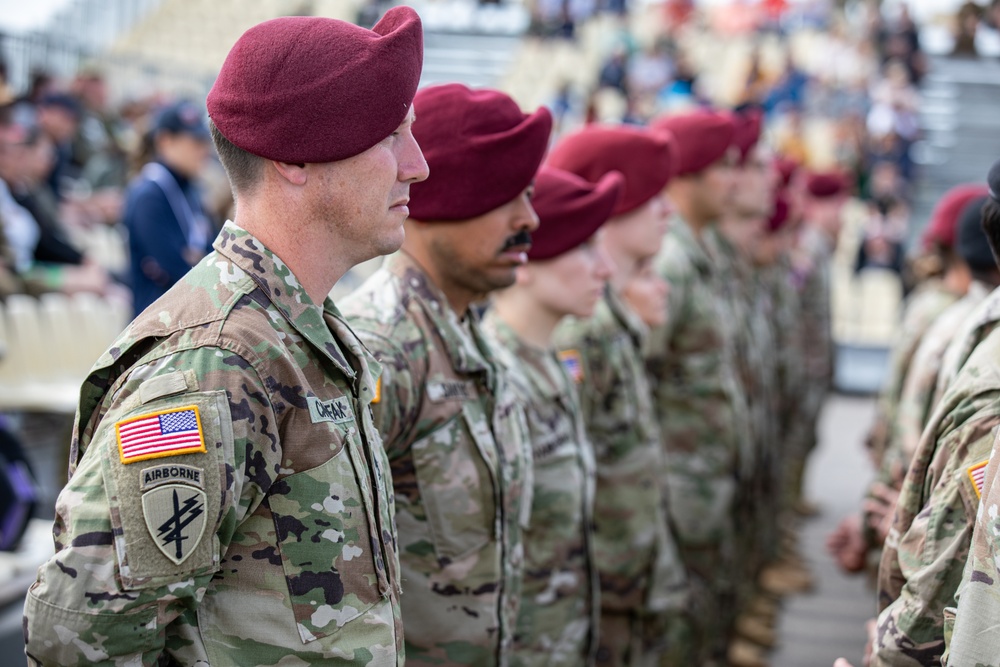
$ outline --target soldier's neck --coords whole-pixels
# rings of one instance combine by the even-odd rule
[[[493,306],[498,317],[511,328],[524,343],[540,349],[547,349],[551,347],[552,336],[562,317],[538,301],[525,289],[516,286],[495,294]]]

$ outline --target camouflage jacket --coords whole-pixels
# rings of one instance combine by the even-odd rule
[[[282,261],[247,232],[227,222],[211,252],[172,289],[134,321],[96,364],[82,389],[72,446],[70,481],[58,498],[55,531],[57,554],[41,568],[27,599],[25,614],[26,649],[31,664],[69,666],[103,664],[272,665],[291,660],[296,664],[403,665],[403,648],[393,510],[385,456],[369,410],[379,368],[329,300],[316,306]]]
[[[977,346],[934,412],[905,479],[879,569],[879,618],[872,665],[937,665],[944,650],[944,609],[954,599],[968,554],[981,491],[980,482],[1000,419],[1000,376],[995,361],[1000,351],[1000,332],[995,331]]]
[[[668,522],[663,485],[663,455],[651,393],[640,352],[647,328],[609,288],[590,319],[566,319],[557,331],[555,341],[579,392],[586,429],[594,448],[597,472],[594,514],[594,539],[595,561],[599,570],[601,609],[614,612],[641,611],[653,613],[684,609],[687,603],[687,580]]]
[[[666,325],[653,330],[647,352],[647,367],[652,381],[656,408],[666,452],[666,480],[669,510],[681,548],[710,548],[730,552],[734,533],[733,510],[742,443],[748,428],[747,408],[737,376],[734,328],[737,324],[725,298],[720,293],[718,269],[685,221],[676,218],[667,234],[655,265],[671,287]]]
[[[518,611],[523,567],[522,527],[527,526],[531,505],[531,456],[524,410],[471,309],[461,322],[441,292],[412,258],[402,252],[391,257],[343,304],[343,312],[384,368],[374,415],[390,461],[396,504],[403,590],[402,603],[407,659],[409,665],[506,665],[509,659]]]
[[[799,340],[801,318],[800,303],[792,278],[791,268],[788,258],[784,257],[774,264],[759,271],[761,289],[770,305],[769,316],[774,343],[772,350],[774,391],[775,442],[780,448],[788,441],[788,437],[795,427],[799,393],[805,380],[798,353],[802,346]]]
[[[524,533],[525,569],[512,664],[524,666],[565,665],[575,667],[594,663],[598,584],[593,554],[594,455],[582,423],[580,407],[573,382],[553,351],[536,348],[524,342],[493,310],[484,317],[483,330],[497,342],[497,356],[508,372],[525,406],[533,458],[533,492],[530,525]]]
[[[732,329],[740,390],[745,400],[750,429],[741,436],[740,473],[742,481],[747,482],[754,478],[764,459],[763,448],[774,443],[774,436],[770,431],[772,385],[768,359],[774,349],[764,314],[759,310],[764,305],[759,299],[758,281],[752,265],[716,226],[704,231],[705,244],[718,272],[720,293],[726,300],[735,325]]]
[[[819,231],[807,226],[803,232],[794,272],[799,291],[801,317],[800,356],[806,381],[801,394],[803,423],[809,430],[800,434],[811,442],[815,440],[814,424],[833,379],[834,347],[832,333],[831,270],[833,247],[829,240]]]
[[[990,287],[984,283],[976,281],[971,284],[967,294],[951,305],[928,327],[912,357],[910,368],[906,375],[896,411],[895,425],[890,434],[887,462],[905,471],[916,449],[924,429],[940,396],[936,390],[945,352],[961,330],[964,323],[989,293]]]
[[[973,478],[982,485],[980,502],[976,512],[969,553],[957,593],[957,606],[946,607],[944,611],[944,633],[946,652],[941,664],[951,667],[997,667],[1000,663],[1000,636],[996,631],[997,619],[1000,615],[1000,486],[998,482],[1000,457],[997,453],[1000,442],[996,437],[993,442],[988,465],[973,472]]]
[[[896,419],[896,412],[907,374],[911,366],[911,362],[924,334],[941,313],[958,300],[958,296],[946,289],[941,280],[928,280],[916,288],[906,301],[898,334],[892,346],[886,378],[877,400],[875,421],[869,432],[867,444],[877,462],[881,460],[889,445]]]
[[[994,289],[978,304],[957,330],[943,357],[935,394],[939,398],[946,392],[974,350],[1000,323],[1000,287]]]

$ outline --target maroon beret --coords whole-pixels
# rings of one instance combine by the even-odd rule
[[[835,197],[846,192],[848,188],[848,184],[847,180],[843,174],[835,171],[829,172],[813,172],[808,175],[806,185],[806,189],[809,195],[816,199],[825,199]]]
[[[792,159],[785,157],[780,157],[775,160],[775,166],[780,178],[780,188],[788,188],[793,179],[800,169],[799,163]]]
[[[523,113],[513,99],[501,92],[488,89],[473,90],[461,84],[446,84],[421,89],[413,101],[417,121],[413,124],[413,133],[422,150],[430,171],[428,180],[410,185],[410,218],[426,221],[453,221],[470,219],[491,211],[513,200],[531,184],[547,149],[552,123],[551,113],[543,106],[530,115]]]
[[[774,234],[784,228],[788,221],[789,215],[789,205],[786,195],[779,190],[776,195],[772,214],[767,223],[767,230],[769,234]]]
[[[224,137],[243,150],[267,159],[293,163],[321,163],[342,160],[364,152],[391,134],[404,121],[418,86],[423,61],[423,37],[420,19],[410,7],[397,7],[389,10],[371,31],[343,21],[319,17],[283,17],[263,22],[247,30],[231,49],[207,98],[208,115]]]
[[[547,162],[549,166],[569,171],[595,184],[611,171],[619,171],[624,177],[624,191],[612,213],[613,217],[637,209],[662,191],[673,175],[676,152],[672,138],[666,133],[653,133],[639,128],[590,125],[581,130],[567,136],[553,148]]]
[[[948,248],[955,246],[956,232],[961,213],[968,204],[978,198],[988,194],[989,190],[986,186],[979,184],[964,184],[955,187],[946,192],[936,204],[931,214],[930,220],[922,235],[922,240],[926,248],[934,244]]]
[[[756,146],[760,139],[762,131],[762,113],[757,109],[750,109],[732,114],[735,126],[733,144],[738,150],[741,165],[745,163],[752,149]]]
[[[679,115],[660,117],[652,122],[651,127],[657,131],[668,131],[673,135],[677,150],[677,160],[676,175],[682,176],[700,173],[725,156],[733,143],[736,127],[733,119],[729,114],[706,110],[699,110],[694,112]]]
[[[532,235],[532,243],[528,256],[530,260],[546,260],[563,254],[579,246],[592,236],[611,216],[623,190],[624,178],[619,172],[608,172],[595,184],[569,172],[544,165],[537,174],[532,204],[540,220],[539,228]]]

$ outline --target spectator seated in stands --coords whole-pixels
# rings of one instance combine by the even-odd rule
[[[165,108],[157,117],[151,138],[155,159],[146,164],[130,185],[125,204],[124,223],[129,232],[129,242],[134,311],[137,315],[164,293],[211,250],[216,231],[204,212],[200,189],[195,182],[202,172],[211,150],[211,139],[200,109],[186,101]]]

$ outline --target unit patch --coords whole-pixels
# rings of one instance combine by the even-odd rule
[[[985,470],[990,460],[987,459],[968,468],[967,472],[975,490],[978,498],[981,499],[985,478]]]
[[[181,483],[190,485],[200,488],[204,488],[204,469],[183,465],[177,465],[163,464],[155,465],[140,471],[140,491],[147,491],[158,486],[169,483]]]
[[[580,353],[574,349],[569,349],[558,352],[558,357],[568,375],[569,375],[576,384],[580,384],[583,380],[584,376],[582,362]]]
[[[307,400],[312,423],[325,422],[342,423],[354,420],[354,415],[348,398],[345,396],[325,401],[323,401],[315,397],[308,397]]]
[[[161,552],[175,564],[180,565],[195,549],[201,540],[206,524],[206,496],[204,491],[185,484],[167,483],[153,488],[142,495],[142,506],[145,522],[154,542]]]
[[[143,460],[195,453],[206,453],[206,449],[197,405],[193,405],[146,414],[116,423],[115,427],[121,463],[128,464]]]

